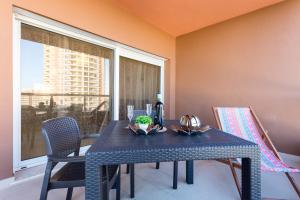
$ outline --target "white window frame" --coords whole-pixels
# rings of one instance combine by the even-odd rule
[[[113,99],[113,119],[118,121],[119,115],[119,109],[114,109],[119,107],[119,56],[125,57],[144,62],[155,65],[160,66],[161,70],[161,84],[160,89],[162,97],[162,101],[164,101],[164,64],[167,59],[139,50],[128,46],[99,36],[50,19],[44,17],[19,8],[14,7],[13,10],[13,173],[21,169],[46,163],[46,156],[39,157],[22,161],[21,160],[21,100],[20,69],[20,51],[21,29],[21,23],[23,23],[40,28],[71,37],[97,45],[111,49],[114,51],[114,69],[113,80],[111,80],[110,84],[114,83],[114,90],[112,95]],[[90,146],[81,147],[81,153],[85,152]]]

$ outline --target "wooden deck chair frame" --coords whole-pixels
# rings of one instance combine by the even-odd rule
[[[254,118],[254,119],[258,126],[261,131],[260,131],[262,139],[272,151],[277,158],[282,161],[282,159],[268,135],[268,131],[263,128],[262,124],[255,113],[252,107],[250,105],[249,107],[250,111]],[[233,177],[239,193],[241,197],[241,188],[237,174],[235,170],[235,168],[241,168],[241,166],[240,164],[229,159],[227,160],[217,160],[219,161],[228,164],[230,167]],[[288,172],[284,172],[298,196],[300,199],[300,190],[297,186],[293,178]],[[220,120],[217,109],[219,107],[212,107],[215,119],[217,123],[218,128],[221,130],[222,130],[222,128]]]

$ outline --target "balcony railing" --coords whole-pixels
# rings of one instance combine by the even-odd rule
[[[111,99],[110,95],[79,94],[70,94],[48,93],[21,93],[21,124],[22,146],[22,160],[40,156],[43,155],[43,146],[41,146],[41,123],[45,120],[57,117],[68,116],[74,118],[78,123],[82,136],[87,137],[92,134],[98,134],[108,123],[111,119]],[[83,140],[82,145],[87,145],[91,143],[91,139]]]

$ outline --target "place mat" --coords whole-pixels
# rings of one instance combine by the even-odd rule
[[[158,131],[156,132],[162,133],[167,131],[167,128],[165,127],[161,128],[163,129],[158,129]]]
[[[153,125],[149,126],[146,132],[145,131],[141,129],[136,125],[129,124],[128,126],[131,131],[138,135],[147,135],[151,134],[160,133],[167,131],[167,129],[168,128],[164,127],[161,129],[160,130],[158,125]]]
[[[175,132],[183,135],[194,135],[204,133],[212,128],[209,127],[209,125],[205,125],[198,128],[192,129],[194,130],[188,131],[184,130],[181,126],[177,125],[171,125],[171,129]]]

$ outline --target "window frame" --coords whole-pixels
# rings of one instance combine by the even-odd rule
[[[13,81],[13,173],[21,169],[35,166],[46,163],[46,156],[43,156],[21,161],[21,108],[20,61],[21,22],[22,23],[26,24],[64,35],[87,42],[93,44],[111,49],[114,51],[113,68],[113,78],[110,82],[113,88],[113,93],[111,94],[112,102],[112,111],[113,113],[112,118],[117,121],[119,117],[119,57],[121,56],[147,63],[159,66],[161,70],[160,76],[160,89],[162,97],[162,101],[164,102],[164,71],[165,69],[164,64],[166,59],[120,43],[80,29],[33,13],[19,8],[14,7],[13,10]],[[88,146],[84,146],[79,150],[83,153],[90,147]]]

